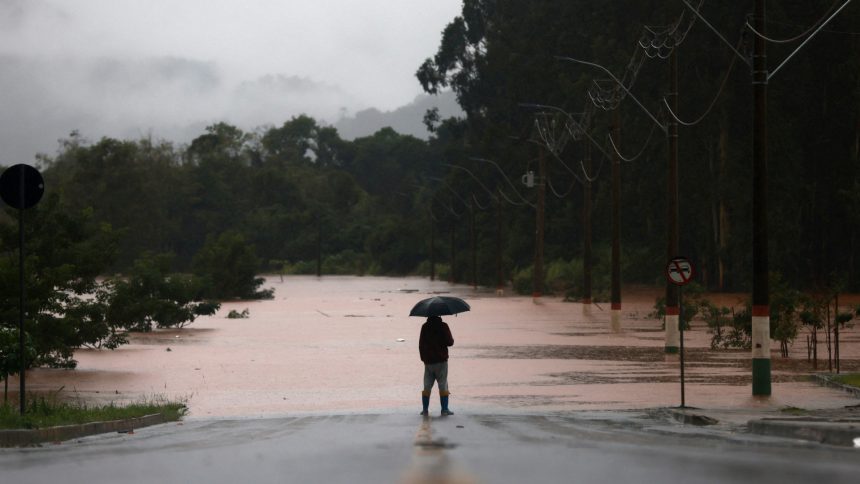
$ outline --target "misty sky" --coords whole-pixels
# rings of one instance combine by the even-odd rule
[[[279,124],[302,112],[328,122],[371,106],[386,111],[411,102],[422,90],[413,75],[423,60],[436,52],[444,26],[460,12],[460,0],[0,0],[0,164],[31,163],[36,152],[55,155],[58,141],[76,128],[85,138],[95,141],[104,136],[134,139],[150,135],[184,143],[203,132],[206,125],[223,120],[249,130],[265,124]]]

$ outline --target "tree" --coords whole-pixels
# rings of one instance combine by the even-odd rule
[[[198,316],[215,314],[221,303],[204,300],[205,282],[193,275],[169,273],[173,256],[168,254],[157,255],[146,253],[136,261],[128,277],[115,279],[109,282],[110,292],[106,317],[111,322],[132,331],[150,331],[154,323],[158,328],[176,327],[181,328],[193,322]]]
[[[18,330],[0,326],[0,378],[4,383],[4,404],[8,403],[8,380],[9,376],[18,374],[21,368],[20,349],[20,343]],[[24,347],[25,355],[25,361],[32,361],[35,357],[35,352],[30,338],[25,337]]]
[[[265,279],[256,277],[260,262],[255,253],[253,248],[246,244],[245,237],[236,231],[228,231],[216,236],[210,235],[201,251],[194,257],[193,266],[194,273],[205,280],[205,295],[217,299],[254,299],[271,297],[273,291],[269,290],[258,291]]]
[[[127,342],[128,330],[148,330],[147,323],[154,322],[160,326],[183,326],[200,314],[213,314],[218,304],[201,300],[201,282],[188,276],[167,274],[168,257],[146,257],[136,263],[128,278],[101,279],[113,262],[117,250],[119,235],[110,225],[96,222],[92,209],[72,210],[63,204],[58,193],[52,191],[35,207],[25,212],[26,221],[25,282],[27,290],[25,328],[28,349],[24,367],[45,366],[74,368],[74,350],[83,347],[114,349]],[[10,347],[7,340],[17,334],[18,302],[17,224],[12,222],[14,212],[8,212],[0,221],[0,334],[0,373],[7,375],[12,372],[12,360],[17,359],[18,349]]]
[[[102,285],[97,279],[111,264],[117,248],[117,234],[109,225],[95,221],[92,210],[66,212],[61,209],[60,198],[57,193],[48,193],[37,206],[25,212],[25,238],[26,242],[25,281],[27,289],[25,330],[31,339],[34,350],[34,358],[27,361],[27,367],[43,365],[66,367],[73,367],[75,362],[72,356],[75,349],[88,344],[97,344],[104,331],[94,332],[92,326],[110,325],[103,317],[103,299],[91,295],[100,293]],[[0,323],[7,329],[17,325],[18,299],[17,224],[11,223],[12,215],[11,211],[0,227],[3,254],[0,258]]]

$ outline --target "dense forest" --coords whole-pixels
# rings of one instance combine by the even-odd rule
[[[620,132],[616,147],[629,161],[622,161],[621,219],[624,281],[650,283],[661,278],[666,226],[666,140],[649,113],[665,124],[668,65],[663,54],[640,47],[673,24],[686,35],[662,36],[663,46],[679,42],[679,119],[692,120],[712,107],[699,123],[679,129],[681,251],[697,262],[701,282],[714,289],[745,290],[750,280],[750,72],[741,58],[681,2],[649,1],[605,4],[466,0],[462,12],[443,32],[438,53],[419,67],[417,78],[428,92],[453,88],[467,119],[425,120],[434,132],[428,142],[385,129],[369,137],[346,141],[333,129],[303,115],[250,133],[224,123],[214,124],[186,147],[152,139],[87,141],[72,133],[55,156],[39,156],[49,192],[58,193],[64,210],[92,209],[94,219],[122,233],[112,271],[123,272],[142,251],[174,253],[177,270],[186,270],[207,239],[228,232],[240,234],[260,258],[260,271],[314,272],[319,258],[322,273],[429,274],[430,246],[444,278],[455,253],[453,280],[472,282],[471,227],[475,232],[477,283],[496,284],[497,217],[502,216],[501,259],[506,281],[533,263],[536,190],[520,184],[523,173],[537,170],[537,158],[547,152],[546,261],[574,262],[582,256],[582,187],[592,178],[594,255],[599,264],[608,257],[610,211],[608,173],[614,150],[606,134],[615,116],[593,94],[603,72],[563,60],[562,55],[599,63],[624,80],[631,94],[618,103]],[[860,9],[850,5],[790,60],[770,82],[768,106],[771,257],[773,269],[798,286],[826,283],[834,275],[857,288],[860,214],[860,54],[860,35],[852,30],[860,16]],[[793,37],[833,10],[830,1],[774,1],[768,13],[770,38]],[[586,135],[571,136],[556,157],[547,151],[534,122],[539,115],[529,104],[554,106],[588,119]],[[744,25],[750,4],[704,4],[700,14],[742,53],[749,56],[751,30]],[[798,45],[774,44],[768,52],[773,67]],[[582,169],[586,149],[594,156],[592,170]]]
[[[462,12],[441,33],[439,49],[423,62],[416,58],[417,80],[428,94],[453,89],[466,117],[442,119],[432,110],[423,119],[431,135],[427,141],[386,129],[348,142],[334,129],[302,115],[248,132],[224,122],[211,125],[187,146],[164,140],[84,139],[73,131],[54,154],[36,157],[46,183],[45,200],[26,213],[32,263],[66,282],[56,288],[81,293],[94,290],[96,275],[121,274],[166,281],[164,274],[195,274],[181,289],[182,315],[167,317],[166,325],[181,324],[213,309],[197,300],[263,296],[258,273],[421,275],[489,286],[512,284],[519,292],[532,292],[539,188],[545,187],[543,273],[547,291],[575,296],[581,291],[585,232],[591,231],[596,297],[608,292],[611,231],[610,164],[620,161],[621,272],[624,283],[663,283],[667,224],[667,120],[678,118],[680,251],[697,264],[696,280],[711,290],[749,291],[751,282],[751,46],[755,33],[746,24],[752,2],[565,1],[464,0]],[[824,26],[770,79],[768,97],[770,269],[795,288],[860,288],[857,254],[860,243],[860,32],[860,5],[849,5]],[[827,0],[770,2],[767,23],[768,61],[774,70],[842,3]],[[17,253],[17,212],[10,210],[2,217],[4,325],[14,320]],[[667,110],[670,52],[678,56],[677,109]],[[121,316],[117,331],[159,321],[141,314]],[[79,344],[116,343],[114,331],[101,332]],[[538,183],[526,184],[528,172],[537,172]],[[82,273],[91,284],[78,285]],[[101,309],[119,306],[113,299]]]

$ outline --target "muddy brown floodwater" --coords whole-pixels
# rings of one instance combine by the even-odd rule
[[[625,288],[621,332],[611,332],[608,307],[601,305],[586,316],[581,305],[546,296],[537,303],[530,297],[505,295],[419,278],[332,277],[268,277],[265,286],[276,290],[273,300],[226,302],[215,316],[200,318],[187,328],[131,335],[131,343],[116,350],[81,350],[74,354],[80,365],[74,370],[38,369],[28,373],[28,391],[57,392],[64,397],[99,403],[158,398],[187,399],[191,417],[261,416],[313,412],[380,412],[418,410],[423,370],[416,346],[422,318],[407,317],[414,302],[435,293],[458,295],[470,301],[473,311],[446,318],[456,339],[449,364],[452,409],[524,412],[589,409],[628,409],[678,405],[680,401],[679,359],[663,354],[664,338],[661,322],[647,317],[661,289]],[[711,351],[705,325],[697,322],[686,334],[686,405],[725,409],[751,403],[751,365],[749,351]],[[807,380],[813,366],[806,359],[805,336],[800,337],[786,360],[773,353],[773,395],[768,403],[814,409],[856,404],[856,400]],[[855,328],[842,333],[842,371],[857,371],[860,366],[860,335]],[[227,319],[228,312],[248,310],[248,319]],[[720,295],[722,305],[739,303],[741,296]],[[826,370],[826,347],[819,348],[819,369]]]

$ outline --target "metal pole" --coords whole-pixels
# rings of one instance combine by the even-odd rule
[[[679,243],[678,220],[679,207],[678,184],[678,124],[673,116],[669,116],[667,137],[668,146],[667,213],[667,261],[678,255]],[[679,323],[680,319],[679,300],[679,288],[667,280],[665,294],[665,353],[672,354],[679,352]],[[678,112],[678,59],[676,46],[671,52],[669,66],[670,89],[665,100],[673,112]]]
[[[767,108],[767,64],[764,39],[757,34],[754,38],[753,69],[753,86],[754,108],[753,133],[753,262],[752,327],[752,392],[754,396],[769,396],[771,392],[771,376],[769,314],[769,309],[767,205]],[[761,34],[766,34],[765,11],[765,0],[755,0],[754,27]]]
[[[19,375],[19,392],[20,414],[23,416],[26,412],[25,402],[26,398],[25,383],[26,358],[24,324],[25,316],[25,288],[24,265],[25,260],[24,247],[24,217],[25,195],[25,171],[21,169],[19,184],[19,295],[19,360],[20,364]]]
[[[680,374],[681,396],[681,408],[685,408],[685,370],[684,347],[684,335],[683,312],[681,304],[682,298],[682,290],[680,286],[677,289],[679,305],[679,317],[680,323],[679,327],[680,361]]]

